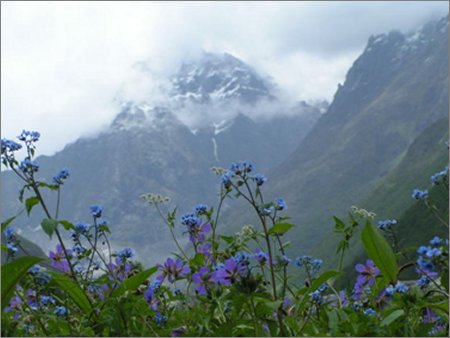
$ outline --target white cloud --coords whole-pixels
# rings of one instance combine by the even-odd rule
[[[363,48],[369,35],[394,29],[409,30],[427,20],[448,14],[446,2],[310,2],[242,2],[222,3],[132,2],[2,2],[1,22],[2,34],[2,87],[1,91],[2,137],[13,137],[24,128],[39,130],[42,134],[40,152],[51,153],[82,135],[95,132],[107,125],[118,111],[114,98],[120,89],[127,96],[157,99],[154,95],[160,79],[176,69],[181,60],[193,58],[202,50],[231,53],[249,63],[259,71],[273,76],[280,86],[298,99],[332,98],[338,82],[342,82],[350,65]],[[147,61],[151,66],[151,77],[143,77],[131,68],[138,61]]]

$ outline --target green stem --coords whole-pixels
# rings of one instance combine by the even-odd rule
[[[186,260],[190,260],[189,259],[185,252],[182,248],[177,239],[176,238],[175,234],[173,231],[172,226],[166,219],[163,215],[160,209],[157,204],[154,204],[156,209],[158,212],[160,216],[168,227],[170,231],[172,238],[174,241],[177,247],[180,251],[183,256],[184,256]]]

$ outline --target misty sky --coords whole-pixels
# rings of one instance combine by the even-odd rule
[[[370,35],[382,33],[395,29],[407,32],[429,20],[442,17],[448,13],[448,2],[407,1],[400,2],[224,2],[220,3],[132,2],[1,2],[1,127],[2,137],[13,138],[24,128],[41,131],[42,135],[38,152],[50,154],[81,136],[96,133],[107,125],[119,111],[114,99],[120,89],[129,99],[141,99],[150,94],[160,79],[175,71],[182,60],[195,58],[203,50],[214,52],[227,52],[242,59],[264,75],[270,75],[280,87],[294,100],[332,99],[338,83],[344,81],[346,72],[356,58],[363,50]],[[144,79],[131,68],[137,61],[146,61],[154,74]]]

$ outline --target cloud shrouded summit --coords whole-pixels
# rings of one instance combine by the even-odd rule
[[[40,130],[43,134],[40,151],[51,153],[84,134],[95,132],[108,125],[117,113],[118,108],[114,99],[121,90],[144,98],[157,93],[160,85],[184,63],[197,58],[203,50],[218,53],[227,52],[253,67],[258,74],[269,74],[292,99],[331,99],[353,61],[362,51],[369,36],[396,29],[408,31],[431,19],[445,16],[449,12],[445,2],[335,2],[250,3],[240,2],[227,3],[91,2],[46,2],[34,3],[2,2],[2,135],[12,138],[24,128]],[[131,68],[139,60],[151,65],[151,76],[141,80]]]

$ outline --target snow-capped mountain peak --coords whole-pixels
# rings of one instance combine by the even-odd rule
[[[170,94],[172,99],[182,103],[187,101],[197,103],[214,103],[230,99],[236,99],[242,102],[253,103],[262,98],[275,98],[270,91],[271,83],[256,73],[255,70],[238,59],[227,53],[222,54],[204,53],[200,59],[193,62],[184,63],[177,74],[171,78],[172,89]]]

